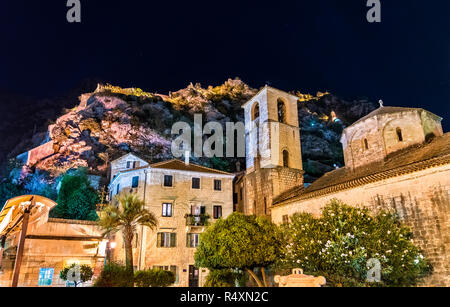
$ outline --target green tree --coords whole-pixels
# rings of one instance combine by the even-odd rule
[[[214,270],[210,271],[206,279],[204,287],[233,287],[236,285],[236,281],[242,281],[243,277],[243,273],[238,273],[237,274],[235,270],[226,269],[223,269],[219,270]]]
[[[163,270],[159,269],[151,269],[144,271],[139,271],[135,273],[135,282],[138,287],[167,287],[175,283],[176,278],[173,272]]]
[[[79,169],[74,172],[70,172],[64,175],[62,180],[60,189],[57,200],[58,205],[51,211],[51,216],[55,218],[81,220],[96,221],[98,218],[96,211],[96,207],[99,201],[98,193],[95,190],[91,185],[85,169]]]
[[[292,268],[302,267],[307,274],[326,276],[329,284],[335,286],[414,286],[432,270],[418,248],[414,245],[410,229],[402,225],[394,213],[381,211],[374,215],[366,208],[357,208],[349,206],[337,200],[333,200],[324,208],[322,216],[318,218],[306,213],[293,215],[289,224],[283,225],[283,234],[285,234],[284,256],[279,267]],[[369,259],[377,259],[381,264],[381,283],[366,283]]]
[[[126,267],[129,272],[133,273],[133,252],[132,243],[138,226],[144,226],[154,230],[157,224],[157,218],[149,211],[145,208],[145,204],[136,194],[124,193],[115,197],[114,203],[106,207],[100,214],[99,225],[104,231],[105,236],[122,231],[125,248]]]
[[[108,288],[109,287],[134,287],[134,277],[132,273],[128,271],[126,267],[122,265],[117,263],[112,262],[105,265],[100,275],[94,283],[94,287]]]
[[[60,278],[65,281],[70,281],[74,282],[76,288],[79,284],[84,283],[90,281],[94,275],[93,270],[90,266],[86,265],[71,264],[73,265],[66,267],[62,270],[60,272]],[[79,270],[79,272],[76,271]]]
[[[205,267],[211,270],[228,269],[239,269],[248,272],[260,287],[267,286],[266,278],[264,268],[273,264],[280,255],[282,241],[277,226],[267,219],[263,217],[247,216],[240,213],[234,213],[226,219],[219,220],[204,233],[201,236],[200,244],[195,254],[196,267]],[[260,267],[263,278],[262,282],[253,270]]]

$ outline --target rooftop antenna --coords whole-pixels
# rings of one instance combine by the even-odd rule
[[[383,100],[379,100],[380,108],[383,108],[384,107],[384,103]]]

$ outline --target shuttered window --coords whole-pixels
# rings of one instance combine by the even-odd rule
[[[220,180],[214,180],[214,190],[217,191],[222,191],[222,181]]]
[[[157,247],[164,248],[172,248],[176,247],[177,244],[176,239],[176,233],[158,233],[157,240]]]

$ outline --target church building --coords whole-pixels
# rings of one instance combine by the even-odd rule
[[[425,281],[425,285],[450,286],[450,133],[444,134],[441,125],[442,118],[422,109],[412,108],[386,107],[380,101],[380,108],[345,129],[341,141],[344,153],[345,167],[329,172],[308,187],[304,188],[297,105],[299,98],[267,86],[244,106],[246,122],[247,144],[247,173],[236,181],[237,196],[245,213],[270,216],[276,224],[288,223],[292,214],[304,212],[320,215],[323,207],[335,198],[353,206],[366,206],[374,212],[383,209],[396,211],[402,222],[410,227],[414,235],[414,241],[424,252],[434,269],[433,275]],[[255,155],[255,148],[258,144],[262,149]]]

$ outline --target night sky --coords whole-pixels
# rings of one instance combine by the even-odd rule
[[[368,98],[375,101],[383,98],[385,105],[422,107],[444,117],[445,131],[450,129],[450,1],[382,0],[382,23],[372,25],[366,21],[366,0],[238,1],[140,1],[82,0],[82,24],[71,24],[66,21],[66,1],[2,0],[0,6],[0,89],[39,98],[55,96],[69,90],[84,78],[96,78],[124,87],[139,87],[147,91],[164,93],[186,87],[190,82],[200,82],[203,86],[220,84],[227,79],[238,76],[252,87],[260,87],[267,83],[284,90],[299,90],[308,94],[327,90],[345,99]]]

